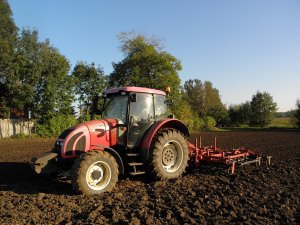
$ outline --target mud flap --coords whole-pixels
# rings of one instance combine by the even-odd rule
[[[33,157],[31,160],[31,168],[36,171],[35,172],[39,174],[42,173],[51,173],[56,172],[58,171],[58,167],[56,165],[57,158],[58,154],[57,153],[49,152],[36,157]]]

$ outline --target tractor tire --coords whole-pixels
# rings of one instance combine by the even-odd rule
[[[178,131],[173,129],[169,129],[158,134],[153,144],[153,150],[152,163],[153,171],[157,178],[164,180],[172,179],[180,177],[184,173],[186,168],[188,164],[189,157],[189,153],[187,143],[182,133]]]
[[[94,150],[84,154],[78,159],[75,162],[72,168],[72,185],[75,192],[79,194],[91,195],[95,194],[99,194],[108,191],[112,190],[117,183],[119,174],[118,165],[114,157],[108,153],[104,151],[98,151]]]

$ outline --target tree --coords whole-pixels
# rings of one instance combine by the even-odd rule
[[[33,116],[37,119],[39,123],[44,124],[48,123],[50,119],[59,114],[65,115],[70,114],[72,110],[71,106],[73,99],[71,78],[67,75],[70,67],[68,60],[55,48],[50,44],[49,40],[42,42],[38,42],[38,32],[34,30],[23,29],[18,39],[14,56],[14,72],[5,75],[8,99],[11,100],[6,104],[9,106],[25,112],[32,111]]]
[[[121,44],[121,50],[124,54],[125,58],[121,61],[117,63],[113,63],[113,71],[109,77],[109,86],[125,86],[129,85],[136,86],[148,87],[163,90],[168,86],[170,86],[172,90],[170,96],[174,98],[178,98],[178,92],[180,84],[178,73],[181,69],[181,65],[180,61],[166,51],[163,51],[159,41],[155,38],[148,38],[143,35],[134,33],[126,33],[122,32],[119,36]]]
[[[41,45],[38,41],[38,31],[23,30],[18,38],[14,55],[14,72],[5,75],[7,90],[7,96],[10,101],[6,104],[11,108],[15,108],[23,112],[28,112],[29,110],[34,108],[34,100],[38,86],[38,82],[42,69],[41,57],[39,52]]]
[[[269,93],[265,92],[259,92],[259,91],[252,97],[252,101],[250,102],[252,115],[251,114],[250,123],[253,125],[258,125],[262,127],[266,126],[266,125],[270,124],[271,121],[273,117],[273,114],[276,110],[277,105],[273,100],[273,98]]]
[[[200,129],[204,127],[204,120],[199,118],[197,114],[198,113],[194,111],[187,100],[187,98],[186,93],[181,90],[181,93],[179,99],[175,102],[174,103],[174,108],[172,112],[173,113],[175,114],[177,118],[183,122],[191,128]]]
[[[58,49],[51,46],[49,40],[44,41],[46,42],[41,43],[40,52],[40,56],[42,65],[41,72],[39,78],[34,101],[34,115],[38,118],[41,123],[47,123],[52,118],[57,115],[67,115],[71,114],[72,110],[71,104],[72,104],[74,97],[72,90],[73,85],[71,77],[68,75],[70,67],[69,61],[64,56],[59,53]]]
[[[198,79],[190,80],[186,81],[184,85],[184,89],[188,97],[188,101],[193,110],[197,113],[200,118],[204,118],[210,116],[214,118],[219,125],[224,124],[226,119],[228,116],[227,110],[222,102],[220,97],[219,92],[216,88],[214,88],[211,82],[207,81],[203,83]]]
[[[0,106],[5,107],[9,101],[7,94],[8,89],[7,84],[6,76],[8,76],[14,73],[14,61],[13,63],[14,55],[14,51],[17,39],[17,35],[18,29],[14,22],[12,18],[12,12],[9,5],[6,0],[0,0]]]
[[[229,106],[228,112],[229,116],[229,123],[234,126],[238,126],[246,124],[249,124],[250,117],[251,113],[251,109],[250,102],[246,101],[245,103],[234,105]]]
[[[17,33],[18,29],[13,20],[12,16],[12,12],[9,5],[6,0],[0,0],[0,34],[1,40],[9,40],[11,45],[16,41]]]
[[[292,118],[292,122],[294,126],[300,128],[300,101],[299,98],[296,102],[296,108],[293,113]]]
[[[184,90],[186,94],[187,98],[188,101],[194,112],[198,112],[197,113],[199,117],[204,117],[206,116],[208,111],[205,96],[205,91],[204,86],[201,81],[202,80],[196,79],[192,80],[190,79],[184,83]]]
[[[72,75],[75,84],[74,89],[75,93],[77,94],[80,107],[80,113],[83,117],[85,113],[93,117],[98,113],[100,108],[99,103],[100,105],[100,96],[102,92],[103,92],[107,85],[106,80],[107,79],[101,67],[96,68],[94,63],[90,64],[82,63],[84,62],[79,62],[74,68]]]

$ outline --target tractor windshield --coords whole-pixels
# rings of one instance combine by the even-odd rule
[[[107,96],[104,103],[103,112],[103,118],[115,118],[121,120],[125,125],[126,121],[127,109],[128,100],[128,96],[110,95],[112,96]]]

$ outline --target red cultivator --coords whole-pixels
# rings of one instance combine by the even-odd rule
[[[202,142],[201,138],[195,140],[195,145],[188,143],[190,154],[191,159],[195,167],[196,167],[202,164],[210,164],[215,165],[217,164],[229,167],[228,168],[228,173],[234,174],[236,166],[242,166],[255,163],[257,165],[261,164],[262,157],[250,150],[243,147],[241,148],[234,149],[230,151],[222,150],[217,147],[217,141],[215,137],[215,141],[214,146],[210,146],[202,147]],[[266,156],[266,164],[270,165],[271,156]]]

